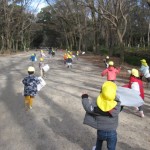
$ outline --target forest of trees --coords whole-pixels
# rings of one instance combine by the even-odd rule
[[[100,53],[106,49],[109,50],[110,55],[111,54],[118,50],[122,57],[125,49],[133,49],[131,48],[140,49],[138,48],[150,50],[150,0],[44,0],[49,5],[36,14],[32,10],[28,9],[32,0],[0,0],[0,53],[10,52],[16,52],[20,50],[27,50],[28,48],[53,47],[67,48],[73,50],[79,50],[95,52]]]

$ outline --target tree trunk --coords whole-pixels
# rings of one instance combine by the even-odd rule
[[[120,58],[121,58],[120,62],[123,63],[124,61],[124,48],[123,37],[122,37],[120,32],[117,28],[117,33],[119,40],[120,54]]]
[[[150,22],[149,20],[148,32],[148,48],[150,48]]]
[[[4,45],[5,41],[4,40],[4,36],[2,34],[1,39],[2,39],[2,43],[1,50],[0,49],[1,53],[3,53],[4,49]]]

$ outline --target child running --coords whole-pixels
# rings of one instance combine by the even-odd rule
[[[105,60],[104,58],[103,61],[104,63],[106,68],[110,67],[109,66],[108,61],[109,63],[109,56],[106,56]]]
[[[130,88],[135,90],[138,91],[139,94],[144,101],[144,90],[142,81],[139,76],[139,73],[137,69],[132,69],[131,72],[130,79],[128,84],[123,86],[124,87]],[[135,109],[138,111],[139,111],[140,116],[143,118],[144,116],[143,107],[141,106]]]
[[[79,57],[79,50],[77,50],[76,55],[77,61]]]
[[[34,66],[34,62],[37,61],[36,54],[34,53],[30,56],[30,60],[32,61],[32,66]]]
[[[36,76],[34,75],[35,71],[35,68],[31,66],[29,67],[28,68],[28,76],[23,79],[22,82],[24,85],[24,92],[25,102],[25,106],[26,110],[31,109],[32,109],[33,101],[33,100],[37,93],[37,84],[40,84],[40,82]]]
[[[43,57],[47,57],[46,56],[43,50],[41,50],[40,53],[40,57],[45,58]]]
[[[64,56],[64,63],[65,65],[67,60],[68,56],[67,58],[67,53],[65,53]]]
[[[118,122],[119,114],[121,109],[120,105],[120,101],[118,101],[116,97],[116,93],[117,87],[115,83],[110,81],[106,81],[102,86],[102,89],[99,96],[98,96],[96,101],[92,102],[88,99],[88,94],[83,94],[82,97],[82,105],[86,112],[84,120],[84,124],[85,124],[94,128],[97,129],[97,137],[96,146],[93,147],[93,150],[102,150],[102,145],[104,141],[106,141],[108,150],[114,150],[116,149],[117,139],[117,132],[116,130],[118,126]]]
[[[70,51],[67,53],[67,59],[66,64],[67,62],[67,67],[70,68],[71,67],[72,69],[72,55]]]
[[[110,81],[115,82],[116,80],[116,75],[120,73],[120,71],[121,67],[117,68],[114,67],[114,62],[112,61],[109,62],[109,67],[102,72],[101,75],[102,77],[106,75],[107,75],[107,80]]]
[[[43,68],[45,64],[44,65],[44,60],[41,56],[39,64],[40,74],[42,78],[45,76],[45,72],[44,72]]]
[[[143,76],[146,78],[148,85],[147,83],[147,87],[150,87],[150,76],[149,67],[145,59],[140,60],[141,62],[141,66],[140,70],[141,74],[140,77],[142,80]]]

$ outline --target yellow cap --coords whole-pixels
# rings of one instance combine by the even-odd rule
[[[117,104],[117,102],[115,100],[117,87],[115,83],[110,81],[106,81],[102,86],[102,90],[100,94],[97,98],[97,104],[100,109],[105,112],[109,111],[114,108]]]
[[[147,60],[144,59],[140,60],[141,62],[146,63],[146,61]]]
[[[69,54],[67,54],[68,59],[69,58],[71,58],[73,57]]]
[[[143,60],[140,60],[142,64],[142,65],[147,66],[148,66],[147,63],[145,59],[141,59]]]
[[[109,65],[112,66],[114,65],[114,62],[113,61],[109,61]]]
[[[106,59],[109,59],[109,56],[106,56]]]
[[[45,59],[41,58],[40,57],[40,61],[43,61]]]
[[[28,69],[29,72],[35,72],[35,68],[31,66],[29,66]]]
[[[131,72],[132,75],[136,77],[139,77],[139,71],[136,69],[132,69]]]

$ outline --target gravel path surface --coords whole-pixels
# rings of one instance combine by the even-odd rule
[[[101,85],[107,79],[100,76],[102,69],[96,64],[90,62],[83,58],[74,61],[73,68],[71,69],[66,68],[63,63],[63,53],[57,52],[55,57],[51,59],[46,59],[46,61],[51,67],[45,78],[47,85],[38,94],[33,104],[33,109],[30,111],[25,111],[24,106],[24,99],[22,95],[23,87],[22,80],[27,74],[27,69],[30,64],[29,57],[32,52],[30,52],[9,56],[1,57],[0,62],[0,83],[1,87],[0,94],[0,150],[91,150],[93,145],[95,145],[96,137],[96,130],[83,124],[83,120],[85,112],[82,107],[80,96],[85,89],[87,91],[91,99],[95,99],[98,95]],[[150,93],[149,89],[145,89],[145,103],[144,110],[146,117],[141,119],[131,108],[125,108],[123,112],[120,113],[120,122],[118,130],[118,139],[117,150],[149,150],[150,148],[150,97]],[[123,85],[125,80],[121,78],[117,78],[117,85]],[[36,71],[35,75],[39,76],[38,61],[35,64]],[[106,142],[102,148],[106,150]],[[40,54],[36,52],[38,56]]]

